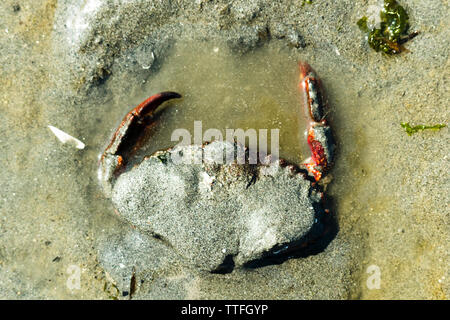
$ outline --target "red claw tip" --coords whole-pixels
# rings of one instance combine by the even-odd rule
[[[301,62],[298,63],[300,71],[300,78],[302,79],[306,77],[312,70],[312,69],[308,63],[299,61]]]

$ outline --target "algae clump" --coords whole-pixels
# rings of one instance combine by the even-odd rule
[[[395,0],[384,0],[384,4],[382,10],[380,10],[380,21],[379,26],[370,27],[368,23],[368,17],[365,16],[358,20],[357,24],[361,30],[367,34],[369,46],[378,52],[383,52],[390,55],[399,53],[407,50],[402,44],[416,36],[419,33],[415,32],[408,35],[409,23],[409,17],[405,9]]]

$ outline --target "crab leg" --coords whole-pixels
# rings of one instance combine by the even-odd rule
[[[175,98],[181,98],[180,94],[173,92],[163,92],[151,96],[129,112],[123,119],[121,123],[115,132],[110,143],[101,156],[99,167],[98,176],[103,188],[108,196],[110,195],[113,181],[120,170],[124,168],[130,157],[135,150],[136,145],[142,137],[146,128],[151,122],[148,121],[151,117],[156,109],[165,101]]]
[[[299,62],[300,74],[300,88],[303,92],[304,96],[304,105],[306,116],[308,120],[307,135],[307,142],[311,151],[311,156],[304,164],[309,172],[313,175],[316,181],[320,180],[330,167],[333,160],[334,152],[334,145],[330,127],[326,123],[324,111],[324,104],[322,95],[320,82],[312,68],[306,63]]]

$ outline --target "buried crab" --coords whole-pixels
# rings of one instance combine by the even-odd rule
[[[224,162],[223,156],[248,151],[245,147],[235,142],[214,141],[200,145],[177,146],[165,151],[158,151],[131,168],[127,167],[133,155],[142,143],[146,129],[154,120],[154,112],[164,102],[182,96],[174,92],[163,92],[150,97],[128,113],[115,132],[110,143],[100,158],[98,175],[103,189],[107,197],[111,198],[117,212],[122,218],[140,231],[164,241],[188,262],[199,269],[214,272],[228,272],[236,266],[255,267],[271,263],[281,262],[290,257],[303,256],[322,250],[334,236],[336,230],[329,210],[325,208],[323,189],[319,183],[333,163],[334,145],[330,128],[327,124],[319,80],[308,64],[300,63],[300,88],[303,92],[305,109],[308,122],[307,142],[311,150],[311,156],[304,164],[292,165],[283,160],[272,161],[270,155],[257,164],[239,163],[235,160]],[[199,156],[202,161],[186,161]]]

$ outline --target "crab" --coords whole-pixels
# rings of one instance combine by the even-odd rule
[[[325,107],[320,81],[311,67],[306,63],[299,62],[300,77],[299,88],[303,92],[305,113],[308,121],[307,140],[312,156],[301,164],[295,165],[283,160],[270,161],[270,155],[260,164],[239,164],[235,161],[224,164],[222,160],[207,155],[247,150],[244,146],[230,142],[213,141],[200,145],[177,146],[148,156],[140,163],[130,168],[131,158],[147,138],[146,129],[155,121],[154,112],[166,101],[181,98],[180,94],[168,91],[153,95],[131,110],[123,119],[100,158],[98,176],[105,195],[112,200],[117,213],[126,221],[139,230],[165,242],[191,264],[203,270],[219,272],[238,266],[262,265],[267,261],[278,257],[282,260],[293,256],[303,248],[308,248],[329,233],[330,212],[325,206],[323,187],[320,182],[329,171],[333,162],[335,148],[330,128],[325,118]],[[174,154],[185,159],[195,154],[203,158],[201,163],[180,164],[172,159]]]

